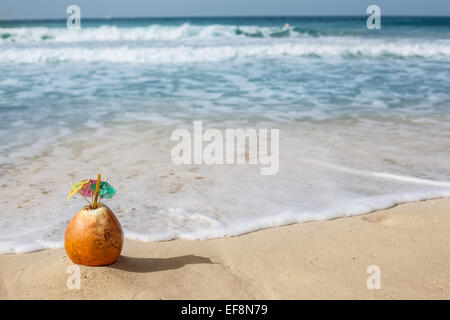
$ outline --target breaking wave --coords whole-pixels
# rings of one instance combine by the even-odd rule
[[[239,26],[217,25],[199,26],[186,23],[178,26],[166,26],[156,24],[144,27],[135,27],[123,28],[115,26],[104,25],[99,27],[89,27],[78,30],[69,30],[65,28],[33,27],[35,28],[0,28],[0,43],[18,43],[41,42],[92,42],[115,41],[134,41],[167,40],[194,39],[231,38],[241,37],[263,38],[300,37],[315,36],[319,35],[319,31],[297,28],[264,27],[258,26]]]
[[[300,42],[290,42],[274,45],[270,43],[260,43],[241,45],[220,45],[190,46],[186,45],[176,46],[148,46],[132,47],[127,45],[99,47],[85,47],[77,46],[55,47],[6,48],[0,52],[0,62],[9,63],[25,63],[71,61],[86,62],[144,63],[179,63],[202,62],[213,62],[230,60],[238,58],[274,58],[283,56],[302,57],[342,57],[346,58],[363,57],[376,57],[389,56],[399,58],[423,57],[428,58],[450,58],[450,41],[442,40],[438,42],[429,43],[395,42],[389,43],[378,41],[363,41],[355,39],[348,39],[344,41],[340,39],[330,39],[330,42],[311,40]]]

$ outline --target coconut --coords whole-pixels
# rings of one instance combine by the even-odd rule
[[[76,214],[67,227],[65,235],[65,249],[69,257],[74,263],[89,266],[97,266],[108,265],[114,263],[120,255],[123,245],[124,238],[122,228],[118,220],[112,211],[105,204],[99,204],[97,208],[93,209],[89,206],[85,207]]]

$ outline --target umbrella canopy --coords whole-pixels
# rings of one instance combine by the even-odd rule
[[[87,179],[86,180],[82,180],[73,185],[70,190],[67,199],[68,200],[74,195],[78,193],[82,195],[83,197],[88,198],[93,197],[97,192],[97,196],[101,199],[104,198],[111,199],[115,195],[116,191],[108,182],[99,180]],[[100,181],[98,191],[97,191],[97,181]]]
[[[91,180],[82,180],[73,185],[72,186],[69,192],[67,199],[68,200],[74,195],[78,193],[79,193],[89,185],[89,181]],[[90,191],[90,188],[89,189]]]
[[[108,182],[104,181],[100,181],[99,193],[98,194],[100,198],[105,198],[110,199],[115,195],[116,191]],[[90,188],[91,194],[94,194],[95,192],[97,181],[98,180],[92,180],[93,182],[94,183],[90,185]]]

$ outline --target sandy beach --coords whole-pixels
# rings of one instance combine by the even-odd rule
[[[63,249],[47,250],[25,254],[0,255],[0,299],[450,299],[450,199],[444,198],[401,205],[364,215],[319,222],[304,223],[267,229],[235,237],[210,240],[178,240],[163,242],[140,242],[126,239],[122,255],[115,264],[105,267],[81,267],[81,289],[68,289],[66,282],[70,275],[66,270],[72,264]],[[365,272],[370,265],[379,266],[381,273],[381,288],[369,290],[365,282],[370,275]]]

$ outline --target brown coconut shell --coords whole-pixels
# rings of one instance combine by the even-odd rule
[[[97,266],[108,265],[114,263],[120,255],[123,245],[124,238],[122,228],[118,220],[112,211],[105,204],[101,204],[96,209],[92,209],[88,206],[79,211],[70,222],[66,230],[65,237],[65,249],[69,257],[74,263],[89,266]]]

